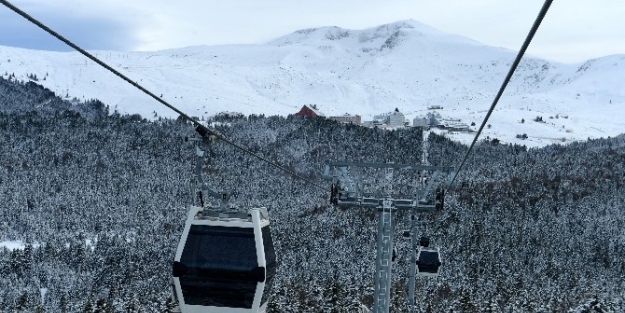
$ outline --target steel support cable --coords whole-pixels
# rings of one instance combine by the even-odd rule
[[[546,0],[534,23],[523,44],[516,58],[502,84],[476,135],[473,140],[454,176],[449,184],[451,186],[462,169],[467,159],[483,129],[507,86],[527,49],[540,25],[553,1],[554,0]]]
[[[188,121],[190,121],[196,127],[196,131],[205,138],[209,134],[215,136],[224,142],[292,176],[312,186],[326,191],[328,189],[314,183],[307,179],[253,152],[248,149],[229,140],[219,133],[211,130],[164,100],[113,68],[59,34],[25,12],[5,0],[0,0],[2,4],[56,38],[63,42],[83,55],[111,72],[117,76],[143,92],[175,112]]]

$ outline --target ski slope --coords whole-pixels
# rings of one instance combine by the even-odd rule
[[[444,108],[438,111],[443,117],[457,119],[468,124],[481,123],[517,52],[488,46],[467,38],[442,32],[413,20],[407,20],[363,30],[350,30],[334,27],[301,30],[261,45],[203,46],[152,52],[91,51],[99,58],[188,114],[203,119],[222,111],[234,111],[246,114],[286,115],[296,113],[303,104],[315,104],[325,115],[360,114],[367,121],[375,115],[399,109],[410,119],[428,113],[427,106],[439,105]],[[620,111],[625,103],[625,89],[621,87],[625,72],[625,55],[613,55],[577,64],[563,64],[527,56],[520,65],[482,136],[535,147],[556,143],[619,135],[625,128],[625,122]],[[28,50],[0,46],[0,75],[28,81],[28,75],[36,75],[39,83],[61,95],[82,100],[98,98],[120,113],[138,113],[148,118],[160,116],[172,117],[176,114],[79,54]],[[472,139],[473,134],[444,132],[452,138],[468,144]],[[516,139],[516,135],[525,133],[530,137],[526,140]],[[544,122],[533,122],[540,115]]]

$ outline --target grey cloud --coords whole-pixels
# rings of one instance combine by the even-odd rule
[[[64,15],[57,12],[51,14],[37,14],[36,18],[55,31],[86,50],[113,50],[124,51],[131,50],[139,45],[138,40],[133,33],[133,28],[127,23],[101,18],[86,18]],[[71,48],[20,16],[11,11],[0,12],[0,45],[18,47],[30,49],[58,51],[71,51]],[[1,11],[6,8],[0,8]]]

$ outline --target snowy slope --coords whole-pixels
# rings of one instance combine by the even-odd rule
[[[304,104],[316,104],[325,115],[360,114],[366,120],[399,107],[410,119],[427,112],[427,106],[440,105],[445,108],[439,112],[445,117],[460,119],[468,124],[481,122],[517,52],[487,46],[463,37],[444,33],[415,21],[409,20],[364,30],[349,30],[333,27],[301,30],[263,45],[236,45],[188,48],[154,52],[127,52],[93,51],[95,55],[190,115],[204,118],[222,111],[236,111],[248,114],[292,114]],[[589,61],[582,64],[561,64],[528,57],[523,61],[489,122],[492,126],[483,136],[495,137],[504,142],[515,142],[531,146],[540,146],[556,142],[612,136],[622,133],[625,125],[620,110],[625,103],[625,89],[621,87],[625,72],[625,55],[616,55]],[[62,95],[82,99],[97,98],[123,113],[139,113],[146,117],[173,116],[173,112],[78,54],[37,51],[0,47],[0,75],[15,75],[17,79],[26,80],[28,74],[35,74],[41,84]],[[448,134],[463,142],[470,142],[473,134]],[[530,138],[526,140],[515,139],[516,134],[526,133]],[[545,123],[533,122],[537,116],[542,116]]]

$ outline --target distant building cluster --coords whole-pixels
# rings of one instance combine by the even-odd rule
[[[294,115],[297,116],[314,118],[319,117],[327,117],[317,109],[316,105],[305,105]],[[338,116],[330,116],[326,118],[337,121],[343,123],[351,123],[357,125],[362,125],[362,120],[360,115],[352,115],[345,113],[344,115]]]
[[[395,111],[374,116],[373,121],[365,121],[363,126],[371,127],[390,128],[399,128],[404,127],[409,125],[409,120],[405,119],[405,115],[397,109]]]
[[[410,127],[410,121],[406,119],[404,114],[397,109],[395,111],[373,116],[373,120],[366,121],[362,121],[362,116],[356,114],[354,115],[348,113],[338,116],[326,116],[318,110],[316,105],[312,104],[310,105],[305,105],[294,115],[298,116],[314,118],[319,117],[323,117],[343,123],[349,123],[366,127],[375,127],[387,129],[392,129],[406,127]],[[433,112],[429,112],[424,116],[415,117],[412,121],[412,127],[433,127],[455,131],[470,131],[469,125],[463,123],[458,119],[444,119],[439,112]],[[443,108],[437,105],[428,107],[429,110],[438,109]]]
[[[215,117],[230,118],[240,118],[244,117],[244,114],[239,112],[238,112],[223,111],[216,114]]]
[[[446,119],[442,117],[440,113],[436,112],[428,112],[425,116],[417,117],[413,119],[413,127],[433,127],[455,131],[469,131],[469,125],[460,121],[462,120],[456,119]]]

